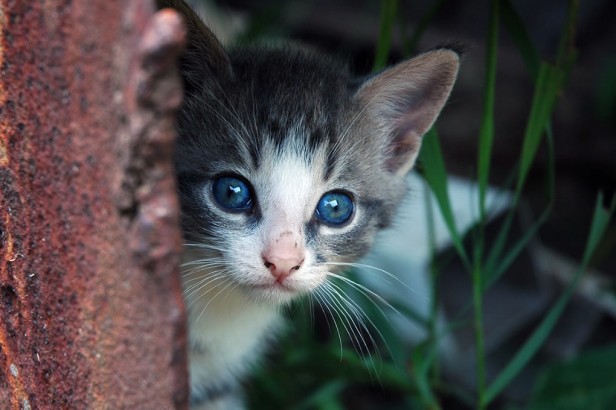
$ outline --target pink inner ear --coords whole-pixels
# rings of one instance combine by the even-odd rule
[[[416,132],[415,127],[411,125],[407,125],[396,130],[396,134],[393,135],[388,147],[388,151],[386,161],[386,167],[389,172],[397,173],[402,170],[408,170],[413,165],[413,161],[418,153],[421,143],[421,136]]]
[[[400,106],[395,114],[399,117],[394,117],[387,152],[386,167],[390,172],[403,174],[409,171],[412,167],[421,147],[422,136],[426,133],[439,113],[447,93],[443,93],[439,86],[424,86],[413,90],[407,96],[406,100],[400,99]]]

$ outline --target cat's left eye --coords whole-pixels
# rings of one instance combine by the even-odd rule
[[[230,211],[243,211],[252,208],[253,204],[251,192],[250,188],[247,182],[241,178],[233,176],[224,176],[216,179],[213,184],[212,189],[213,196],[217,203],[223,208]]]
[[[316,210],[316,214],[318,218],[327,224],[332,225],[341,225],[350,220],[354,210],[354,204],[352,199],[347,193],[336,191],[332,191],[323,195],[319,201]]]

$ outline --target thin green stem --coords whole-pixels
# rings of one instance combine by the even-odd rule
[[[567,10],[564,24],[556,60],[556,65],[562,68],[565,72],[569,71],[576,58],[577,54],[575,47],[575,42],[576,26],[579,8],[579,0],[568,0],[567,5]]]
[[[483,326],[483,276],[481,262],[482,257],[481,252],[483,243],[475,248],[474,259],[474,266],[472,274],[473,286],[473,294],[474,316],[473,324],[475,332],[477,384],[477,396],[478,410],[484,410],[483,404],[484,400],[486,382],[485,363],[484,329]]]
[[[499,0],[490,0],[490,21],[487,42],[486,73],[483,116],[479,139],[478,169],[479,203],[480,219],[477,234],[474,241],[473,266],[472,271],[473,293],[475,345],[477,381],[477,397],[478,409],[483,410],[483,406],[486,382],[484,333],[483,318],[484,271],[483,260],[483,252],[485,244],[486,204],[486,196],[489,179],[494,131],[494,114],[496,79],[497,54],[499,21]]]
[[[431,291],[430,300],[431,304],[428,322],[428,341],[433,345],[433,349],[437,351],[438,340],[437,337],[437,320],[439,308],[438,275],[438,270],[436,264],[436,249],[435,216],[433,208],[432,192],[426,182],[424,181],[425,202],[428,231],[428,241],[430,249],[430,281],[431,279],[430,287]],[[438,382],[438,365],[436,361],[439,355],[435,355],[435,362],[432,367],[432,371],[430,377],[432,386]]]
[[[381,0],[380,23],[380,30],[373,69],[373,71],[378,71],[382,69],[386,66],[391,46],[391,41],[394,23],[398,7],[398,0]]]
[[[489,177],[494,131],[494,114],[495,98],[497,55],[499,20],[499,0],[492,0],[490,3],[490,19],[487,46],[486,67],[486,75],[484,95],[484,103],[482,121],[479,139],[478,171],[480,219],[482,225],[485,221],[486,213],[486,206],[485,201]]]

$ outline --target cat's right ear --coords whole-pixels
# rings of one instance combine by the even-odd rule
[[[459,67],[459,53],[449,49],[437,49],[400,63],[370,78],[361,85],[355,96],[359,104],[361,115],[365,117],[371,133],[379,136],[380,150],[386,170],[397,175],[404,175],[412,168],[419,152],[423,135],[429,130],[443,107],[452,89]]]
[[[205,80],[213,78],[223,79],[232,77],[231,63],[228,56],[222,45],[210,29],[206,26],[198,15],[182,0],[157,0],[157,8],[173,8],[182,15],[187,31],[187,37],[186,48],[180,59],[180,69],[184,84],[186,94],[191,94],[195,89],[200,88]]]

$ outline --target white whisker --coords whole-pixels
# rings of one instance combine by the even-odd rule
[[[340,359],[342,362],[343,356],[343,346],[341,334],[340,330],[335,320],[335,316],[334,316],[326,297],[321,293],[321,288],[317,288],[313,294],[321,308],[325,308],[329,313],[333,320],[334,326],[336,330],[336,334],[338,337],[340,348]],[[328,325],[329,327],[329,320]]]
[[[184,247],[195,248],[212,250],[216,251],[223,252],[225,249],[221,247],[205,243],[196,243],[190,242],[192,243],[184,243],[183,245]]]
[[[200,290],[216,280],[229,278],[230,276],[221,271],[217,272],[214,272],[210,275],[200,278],[201,280],[196,283],[189,286],[183,291],[187,299],[191,297],[195,294],[194,293]]]
[[[365,323],[363,318],[365,318],[372,327],[377,333],[383,342],[387,349],[391,357],[393,357],[393,353],[386,339],[382,333],[376,325],[368,315],[363,312],[363,310],[359,304],[346,294],[342,288],[334,283],[330,283],[331,286],[339,291],[343,295],[340,295],[341,299],[356,313],[357,317],[361,322],[363,327],[368,333],[372,342],[379,353],[380,358],[380,353],[378,350],[378,345],[374,339],[373,339],[369,330]],[[376,307],[384,318],[389,322],[389,320],[387,316],[382,309],[378,305],[371,301]]]
[[[192,261],[183,263],[181,266],[183,268],[197,265],[197,267],[209,267],[218,265],[221,266],[225,266],[225,260],[221,259],[208,258],[204,258],[202,259],[194,260]]]
[[[337,306],[344,318],[345,322],[351,326],[352,333],[347,331],[349,335],[358,345],[362,345],[366,352],[368,352],[369,348],[360,330],[345,306],[340,303],[339,299],[344,301],[344,297],[337,290],[332,287],[330,283],[325,283],[324,290],[330,297],[335,306]],[[369,331],[368,330],[363,322],[356,312],[353,312],[355,317],[361,324],[365,331]],[[375,342],[370,335],[370,337],[373,344]]]
[[[198,317],[197,316],[196,322],[200,322],[199,321],[207,308],[212,302],[215,299],[230,286],[234,284],[234,283],[231,279],[225,278],[221,283],[214,286],[210,291],[223,284],[227,282],[229,283],[225,286],[217,293],[206,303]],[[200,295],[199,298],[203,296],[204,295]]]
[[[417,296],[418,296],[425,300],[429,300],[429,297],[423,294],[421,294],[414,289],[408,286],[408,285],[393,274],[383,269],[370,265],[358,263],[334,262],[329,262],[325,265],[341,266],[345,266],[357,268],[363,270],[373,270],[382,273],[395,280],[397,284],[401,285]],[[392,282],[386,282],[390,284]]]
[[[372,300],[371,296],[400,316],[407,320],[405,316],[401,313],[381,296],[375,292],[371,290],[365,286],[354,281],[341,275],[335,274],[328,271],[327,276],[333,277],[342,281],[348,284],[365,296],[370,300],[378,307],[378,305]]]
[[[369,366],[369,360],[368,360],[370,349],[362,333],[357,324],[358,321],[363,330],[365,330],[375,350],[380,362],[382,362],[382,358],[376,342],[372,336],[370,331],[367,327],[362,319],[363,312],[356,310],[349,304],[344,295],[332,287],[330,283],[328,283],[326,288],[329,295],[333,302],[337,305],[339,310],[337,312],[339,317],[343,316],[349,327],[345,326],[348,335],[358,346],[362,346],[365,351],[364,354],[361,354],[361,359],[364,364],[370,371],[371,377],[373,370],[376,377],[379,381],[378,373],[374,361],[372,361],[372,366]],[[352,320],[354,315],[356,320]],[[344,306],[341,302],[344,302]]]

